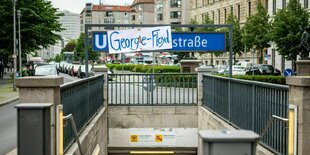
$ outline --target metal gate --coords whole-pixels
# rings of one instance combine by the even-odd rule
[[[187,73],[189,74],[109,74],[108,77],[109,81],[108,88],[109,101],[109,105],[193,105],[197,104],[197,74]]]

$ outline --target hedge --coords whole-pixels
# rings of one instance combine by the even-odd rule
[[[234,78],[247,80],[256,81],[265,82],[270,83],[286,85],[286,78],[283,76],[275,76],[267,75],[269,76],[265,75],[236,75],[232,77]]]
[[[150,73],[152,73],[153,71],[153,66],[149,65],[144,65],[128,64],[124,64],[123,66],[124,70],[130,71],[133,72]],[[154,73],[163,72],[163,73],[167,72],[172,73],[180,73],[180,66],[161,66],[155,65],[157,66],[154,66]],[[120,64],[106,64],[107,67],[111,70],[122,70],[122,65]]]
[[[177,75],[170,76],[164,75],[166,76],[159,76],[161,75],[157,76],[156,75],[155,79],[157,86],[168,87],[176,87],[193,88],[197,88],[197,76],[191,75],[183,75],[175,76]]]

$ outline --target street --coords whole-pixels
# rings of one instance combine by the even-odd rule
[[[16,109],[13,107],[20,102],[18,100],[14,102],[4,106],[0,107],[0,151],[0,155],[4,155],[11,151],[17,147],[17,118]],[[60,73],[59,76],[65,77],[64,78],[64,83],[72,82],[73,81],[78,80],[78,78],[69,76],[70,75]]]

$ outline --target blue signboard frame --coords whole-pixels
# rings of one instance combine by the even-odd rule
[[[172,32],[172,42],[173,48],[170,50],[162,50],[160,51],[181,52],[222,52],[226,51],[226,34],[223,32]],[[102,52],[108,52],[108,47],[107,38],[104,39],[103,36],[107,37],[107,31],[93,31],[92,34],[92,45],[93,51]],[[101,48],[96,47],[99,46],[105,47],[103,49]],[[99,39],[98,43],[95,39]],[[106,41],[104,44],[104,40]]]

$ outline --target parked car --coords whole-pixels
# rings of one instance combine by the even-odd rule
[[[85,65],[81,65],[79,68],[78,72],[78,76],[77,74],[78,78],[84,78],[86,76],[85,73],[86,69]],[[89,76],[94,76],[94,70],[92,66],[90,64],[88,67],[88,72]]]
[[[249,69],[246,74],[249,75],[253,75],[251,74],[258,75],[273,75],[278,76],[276,75],[281,75],[281,72],[277,69],[272,66],[272,65],[263,64],[259,64]]]
[[[245,67],[239,66],[234,66],[236,65],[232,66],[232,75],[246,75],[246,71]],[[223,74],[225,75],[229,75],[229,66],[228,66],[224,69]]]
[[[78,75],[78,71],[80,67],[81,66],[77,64],[73,64],[71,67],[70,72],[69,70],[69,75],[72,76],[77,76]]]
[[[40,65],[36,66],[34,72],[34,76],[57,76],[59,74],[57,70],[55,65],[51,64],[48,64],[44,65]]]
[[[228,67],[225,65],[218,65],[214,66],[214,67],[211,72],[211,74],[224,74],[224,70]]]

